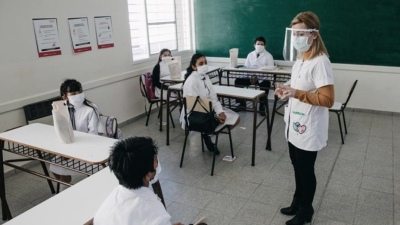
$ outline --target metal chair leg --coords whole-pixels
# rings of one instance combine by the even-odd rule
[[[231,150],[231,154],[232,160],[234,156],[233,147],[231,135],[231,131],[229,127],[227,127],[229,136]]]
[[[151,103],[149,108],[149,112],[148,110],[147,115],[146,126],[148,126],[149,119],[152,107],[153,103]]]
[[[218,141],[218,136],[219,136],[217,132],[216,137],[216,139],[213,151],[213,159],[211,173],[211,177],[212,175],[213,177],[215,164],[216,152]]]
[[[338,118],[340,131],[342,142],[343,145],[344,143],[344,139],[343,135],[341,122],[340,118],[340,114],[338,113],[336,113]]]
[[[188,137],[189,132],[186,128],[185,133],[185,138],[184,142],[183,149],[181,157],[180,167],[182,168],[184,155],[187,141],[187,137]]]
[[[343,121],[345,130],[346,135],[347,133],[347,127],[345,117],[344,110],[342,110]]]
[[[201,138],[202,148],[202,152],[204,152],[204,140],[203,135],[206,135],[202,133],[201,134]]]

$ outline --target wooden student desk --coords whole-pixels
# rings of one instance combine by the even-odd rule
[[[0,148],[4,151],[26,157],[30,160],[39,160],[42,164],[44,174],[29,170],[13,164],[17,160],[10,160],[4,161],[2,151],[0,155],[0,161],[4,164],[40,177],[47,179],[52,192],[55,193],[51,180],[66,185],[70,185],[50,177],[46,167],[44,163],[52,164],[78,172],[89,176],[106,166],[109,156],[109,152],[111,148],[117,140],[101,136],[74,131],[74,135],[75,139],[73,143],[69,144],[62,143],[56,135],[54,127],[49,125],[41,124],[36,123],[17,128],[0,134]],[[12,218],[6,198],[4,175],[4,168],[0,165],[0,194],[2,205],[3,220]],[[53,160],[55,156],[63,156],[56,160]]]
[[[241,99],[251,101],[253,102],[253,125],[252,130],[253,128],[252,147],[252,166],[256,165],[255,164],[255,159],[256,137],[256,131],[259,126],[266,120],[267,122],[268,138],[270,138],[271,134],[269,123],[269,111],[267,102],[267,98],[265,97],[265,104],[267,108],[267,114],[258,124],[257,121],[258,112],[257,109],[257,104],[262,96],[266,96],[264,91],[252,89],[247,89],[232,87],[214,85],[214,88],[218,97],[227,98]],[[169,99],[172,92],[177,92],[182,90],[182,84],[176,84],[169,87],[167,97],[167,113],[171,113],[169,109]],[[169,145],[169,115],[167,115],[167,145]]]
[[[287,81],[291,79],[291,68],[286,68],[278,67],[277,69],[271,70],[252,69],[246,68],[235,68],[228,66],[221,68],[220,81],[220,85],[222,85],[221,82],[222,77],[226,77],[227,81],[227,86],[230,86],[230,78],[250,78],[256,75],[259,80],[269,80],[271,83],[271,89],[274,90],[277,82],[281,83],[285,83]],[[278,97],[274,95],[274,102],[271,117],[270,128],[268,129],[272,132],[275,114],[277,109],[277,103],[279,99]],[[268,137],[266,147],[267,150],[271,150],[271,139],[269,135]]]
[[[160,78],[161,84],[161,90],[163,90],[164,84],[169,83],[171,84],[182,83],[184,82],[184,75],[186,74],[186,70],[185,70],[181,72],[181,77],[177,79],[172,79],[170,75],[166,76]],[[206,74],[210,76],[208,77],[211,79],[219,76],[220,67],[210,66],[208,66],[208,70]],[[159,130],[162,131],[162,124],[163,120],[162,111],[162,105],[161,103],[160,110],[160,123]],[[160,99],[163,99],[163,91],[161,91],[160,95]],[[169,102],[169,100],[166,101]],[[168,111],[167,114],[168,116]]]

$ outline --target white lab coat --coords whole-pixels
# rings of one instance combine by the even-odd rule
[[[285,114],[284,119],[286,123],[285,134],[288,141],[298,148],[309,151],[318,151],[327,145],[329,120],[329,109],[321,106],[316,106],[306,103],[301,102],[297,99],[293,98],[289,98],[288,104],[285,108]],[[310,92],[315,92],[318,88],[329,85],[333,85],[333,76],[331,64],[326,55],[321,55],[309,60],[303,62],[302,59],[298,59],[293,66],[290,84],[292,88],[303,90]]]
[[[137,189],[128,189],[120,185],[113,190],[97,211],[94,217],[94,224],[97,225],[171,225],[170,221],[171,217],[168,213],[159,199],[150,188],[144,187]]]
[[[257,52],[255,51],[250,52],[247,57],[244,66],[248,68],[255,68],[253,69],[259,68],[263,66],[273,66],[274,64],[273,56],[267,51],[264,49],[265,50],[261,52],[258,58],[257,57]]]

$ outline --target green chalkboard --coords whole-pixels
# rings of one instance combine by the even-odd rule
[[[197,51],[208,56],[221,57],[229,57],[229,48],[239,48],[239,58],[245,58],[250,51],[254,50],[253,41],[258,36],[265,36],[267,43],[267,50],[273,55],[275,60],[283,60],[282,54],[285,30],[289,25],[294,16],[303,11],[313,11],[319,16],[321,23],[320,32],[330,55],[330,60],[335,63],[396,66],[400,66],[400,0],[267,0],[194,0],[194,7],[196,47]]]

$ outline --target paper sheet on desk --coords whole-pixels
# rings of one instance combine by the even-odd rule
[[[224,124],[222,125],[234,125],[238,119],[239,115],[238,114],[234,112],[229,109],[225,109],[224,107],[224,112],[227,118],[226,119]]]

